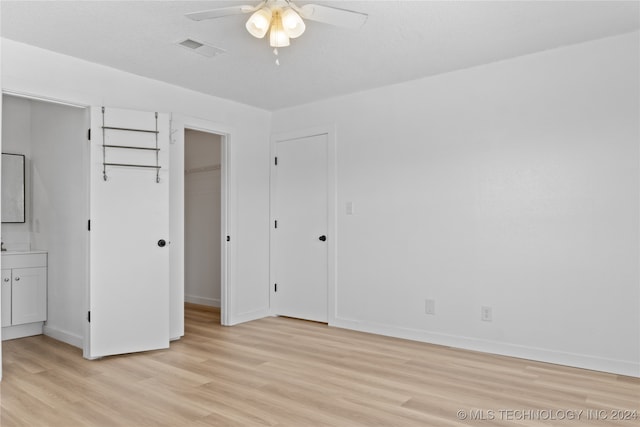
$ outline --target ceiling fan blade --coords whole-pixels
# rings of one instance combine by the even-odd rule
[[[220,8],[190,13],[185,14],[186,17],[195,21],[205,20],[240,14],[249,13],[257,10],[264,5],[265,1],[256,6],[241,5],[221,8]]]
[[[368,17],[367,14],[350,10],[312,4],[306,4],[296,8],[299,14],[306,19],[349,29],[359,29],[366,21]]]

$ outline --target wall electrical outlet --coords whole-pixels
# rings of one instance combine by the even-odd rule
[[[425,302],[425,314],[434,315],[435,315],[435,300],[431,299],[426,299]]]
[[[492,308],[487,306],[482,306],[481,309],[481,320],[484,321],[491,322],[492,320]]]

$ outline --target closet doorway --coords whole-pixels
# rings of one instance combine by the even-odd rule
[[[222,184],[222,154],[223,136],[191,129],[185,129],[184,144],[184,260],[184,302],[217,308],[221,307],[222,261],[222,249],[223,243],[222,226]]]

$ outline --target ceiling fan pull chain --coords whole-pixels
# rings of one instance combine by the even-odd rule
[[[276,46],[273,50],[273,52],[276,57],[275,63],[278,67],[280,64],[280,62],[278,56],[279,52],[277,47]]]

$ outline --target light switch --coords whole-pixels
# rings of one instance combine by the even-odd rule
[[[353,202],[350,201],[346,203],[346,214],[349,215],[354,215],[354,206]]]

